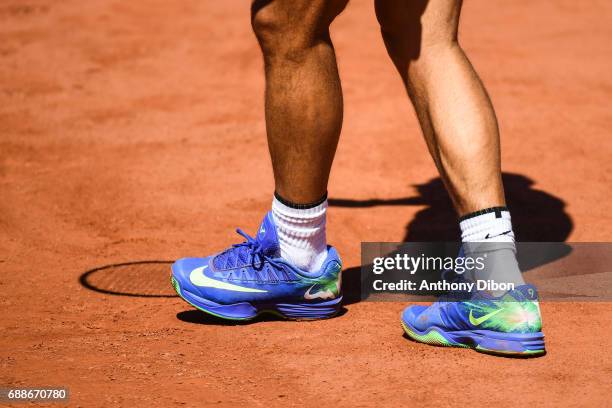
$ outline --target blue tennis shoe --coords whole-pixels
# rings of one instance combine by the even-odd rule
[[[270,312],[289,319],[320,319],[332,317],[340,311],[342,302],[341,279],[342,264],[337,252],[333,247],[328,246],[328,255],[319,271],[313,272],[300,270],[281,257],[278,239],[272,213],[268,212],[265,217],[254,239],[238,228],[237,232],[244,237],[245,241],[214,255],[201,258],[185,258],[177,260],[172,266],[171,282],[178,295],[189,304],[202,311],[221,318],[233,320],[247,320],[255,318],[259,313]]]
[[[412,305],[405,309],[401,317],[401,323],[407,335],[414,340],[432,345],[472,348],[485,353],[524,357],[545,355],[545,344],[537,292],[534,286],[526,284],[517,287],[498,297],[491,296],[483,292],[475,292],[467,299],[458,298],[452,301],[442,299],[430,306]]]

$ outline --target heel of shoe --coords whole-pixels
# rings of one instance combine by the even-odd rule
[[[474,338],[477,340],[476,350],[486,353],[519,356],[534,356],[546,354],[544,336],[542,332],[537,332],[525,334],[506,334],[502,335],[494,332],[493,334],[487,333],[479,333],[480,335]]]
[[[306,303],[298,304],[300,303],[288,304],[277,304],[275,308],[277,312],[278,312],[286,318],[300,320],[313,320],[330,318],[338,314],[342,308],[342,296],[329,301],[317,303]]]

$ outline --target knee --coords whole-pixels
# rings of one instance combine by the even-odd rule
[[[299,59],[299,55],[311,45],[315,40],[316,36],[309,32],[312,28],[307,26],[305,21],[295,21],[295,18],[288,13],[284,13],[271,4],[253,13],[251,21],[253,30],[263,53],[266,59],[273,57],[280,56],[287,57],[291,59]]]
[[[274,0],[268,1],[257,1],[253,3],[251,19],[252,27],[265,57],[284,57],[297,60],[301,54],[321,41],[329,41],[329,25],[344,8],[349,0],[291,0],[288,4]],[[260,7],[258,3],[265,3]]]
[[[289,32],[291,24],[291,16],[284,15],[271,4],[265,6],[252,12],[251,23],[253,31],[261,47],[264,54],[270,53],[279,48],[284,43],[283,38],[285,33]]]
[[[389,55],[398,67],[404,69],[408,64],[417,65],[427,65],[435,60],[435,56],[440,52],[444,52],[458,46],[456,29],[456,25],[449,20],[444,22],[432,21],[424,21],[422,16],[427,2],[422,0],[411,2],[388,0],[378,0],[376,4],[376,15],[379,23],[382,36]]]

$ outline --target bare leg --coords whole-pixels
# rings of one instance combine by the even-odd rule
[[[376,11],[387,50],[402,78],[417,113],[427,145],[459,215],[463,215],[486,208],[506,205],[501,179],[499,135],[496,117],[489,98],[483,85],[458,42],[457,33],[461,4],[461,0],[376,0]]]
[[[252,24],[264,56],[266,80],[265,114],[268,142],[274,173],[276,193],[293,203],[313,203],[325,194],[331,166],[336,150],[342,123],[343,100],[334,51],[329,34],[329,25],[344,8],[348,0],[273,0],[254,2],[252,8]]]

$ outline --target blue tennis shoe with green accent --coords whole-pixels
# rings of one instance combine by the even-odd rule
[[[214,255],[201,258],[185,258],[177,260],[172,266],[172,285],[181,298],[199,310],[221,318],[235,320],[249,320],[264,312],[270,312],[289,319],[319,319],[332,317],[340,311],[342,306],[341,277],[342,264],[336,250],[329,245],[327,257],[319,271],[313,272],[300,270],[281,257],[277,235],[272,213],[268,212],[265,217],[255,237],[251,237],[238,228],[237,232],[244,237],[245,241]]]
[[[403,311],[401,318],[402,325],[407,335],[414,340],[436,346],[448,346],[472,348],[485,353],[518,356],[536,356],[545,354],[544,336],[542,332],[542,324],[536,288],[531,285],[521,285],[497,298],[482,292],[476,292],[467,299],[441,300],[428,307],[417,305],[410,306]]]

